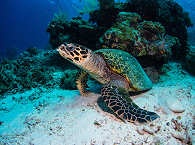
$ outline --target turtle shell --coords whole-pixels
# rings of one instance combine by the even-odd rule
[[[96,51],[95,52],[95,53],[101,55],[104,59],[109,68],[113,71],[123,76],[127,79],[129,83],[131,88],[130,91],[142,91],[147,90],[152,88],[152,82],[144,71],[143,69],[135,57],[134,57],[130,54],[124,51],[116,49],[101,49]]]

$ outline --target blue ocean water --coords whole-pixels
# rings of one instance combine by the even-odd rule
[[[14,0],[8,0],[4,1],[0,1],[0,15],[1,19],[0,28],[0,38],[1,42],[0,47],[1,47],[0,52],[0,56],[5,55],[5,49],[13,48],[17,48],[19,52],[21,52],[28,47],[33,47],[35,46],[39,48],[46,48],[48,45],[48,33],[46,33],[46,29],[49,22],[53,17],[54,13],[65,12],[69,18],[77,15],[79,13],[75,9],[75,5],[78,7],[82,7],[82,0],[41,0],[43,1],[37,0],[30,0],[32,1],[20,0],[19,2]],[[182,0],[175,0],[183,7],[185,11],[189,12],[193,23],[195,23],[195,0],[189,0],[188,1]],[[194,37],[195,29],[194,27],[189,29],[191,38],[193,35]]]
[[[38,0],[28,1],[24,0],[18,1],[8,0],[6,1],[1,1],[0,4],[0,16],[2,20],[1,19],[0,27],[0,31],[1,37],[0,35],[1,45],[0,54],[5,56],[5,49],[13,48],[17,48],[21,52],[27,48],[28,47],[33,47],[35,46],[39,48],[46,48],[48,44],[48,35],[46,32],[47,26],[49,22],[53,17],[55,13],[59,13],[62,9],[66,12],[69,17],[75,16],[75,12],[71,5],[72,1],[62,0],[44,0],[42,1]]]
[[[16,56],[20,56],[16,59],[6,60],[0,61],[0,144],[32,144],[39,145],[74,144],[78,145],[87,144],[119,144],[123,145],[132,142],[135,144],[141,144],[143,137],[149,138],[149,142],[153,141],[157,144],[163,144],[167,141],[171,144],[186,144],[191,143],[194,136],[194,132],[195,117],[193,108],[195,103],[195,79],[192,73],[194,73],[194,51],[187,54],[186,58],[180,59],[182,63],[172,60],[178,60],[171,56],[170,48],[178,44],[178,39],[168,35],[159,33],[163,29],[159,23],[149,22],[136,22],[132,24],[131,30],[137,30],[133,28],[139,26],[141,32],[144,24],[152,26],[154,31],[150,35],[149,30],[144,31],[143,35],[147,38],[152,37],[143,43],[141,34],[139,39],[135,36],[135,46],[139,46],[137,50],[146,50],[145,48],[154,48],[152,51],[149,49],[141,54],[141,58],[133,49],[132,55],[137,55],[138,62],[134,61],[134,64],[140,62],[140,72],[144,72],[145,79],[147,78],[153,82],[153,89],[151,81],[150,90],[145,92],[138,97],[132,97],[138,105],[145,109],[160,114],[153,119],[161,119],[148,126],[149,128],[142,128],[146,135],[138,129],[136,125],[122,123],[115,118],[111,119],[106,115],[102,115],[96,107],[99,105],[101,111],[109,113],[106,110],[96,97],[101,93],[102,85],[90,78],[87,83],[88,87],[87,89],[93,92],[89,98],[81,96],[75,83],[80,72],[80,70],[60,56],[61,55],[54,49],[66,40],[76,41],[78,43],[91,43],[88,48],[100,45],[95,45],[93,41],[105,41],[109,38],[115,37],[115,33],[109,33],[111,28],[105,28],[102,24],[101,17],[105,15],[98,15],[96,23],[88,23],[89,14],[82,15],[84,10],[86,12],[99,8],[96,4],[97,0],[22,0],[18,1],[14,0],[8,0],[4,1],[0,1],[0,58],[10,58]],[[189,15],[195,25],[195,0],[176,0],[184,9]],[[190,27],[188,30],[190,49],[195,50],[195,27]],[[125,23],[116,24],[113,30],[121,24],[119,34],[123,28],[126,28],[123,33],[129,32],[130,25],[126,27],[125,20],[118,19]],[[183,48],[178,47],[178,52],[173,49],[173,53],[181,57],[187,48]],[[127,21],[132,17],[132,13],[128,13],[122,12],[121,16],[129,18]],[[118,39],[113,39],[107,43],[116,42],[113,46],[118,45]],[[126,74],[118,75],[117,68],[115,74],[120,78]],[[78,55],[75,51],[69,54],[73,56]],[[159,32],[152,34],[155,30],[159,26]],[[130,39],[126,40],[121,42],[126,45]],[[99,22],[101,29],[95,29]],[[174,29],[178,25],[174,24],[170,27]],[[174,14],[172,21],[177,20],[177,18]],[[114,0],[118,2],[124,2],[127,0]],[[167,28],[170,32],[181,34]],[[61,14],[65,14],[66,20],[63,19]],[[86,50],[79,54],[85,54],[89,51]],[[105,32],[100,35],[98,32],[103,30]],[[77,45],[70,45],[80,50]],[[97,33],[98,39],[93,35]],[[132,64],[129,59],[127,64]],[[68,50],[74,49],[68,46]],[[181,25],[184,20],[182,16]],[[182,41],[182,36],[178,38]],[[86,54],[81,57],[86,58]],[[80,58],[75,56],[75,60]],[[102,0],[105,1],[113,1],[111,0]],[[130,67],[126,66],[125,70]],[[178,133],[183,133],[182,136]]]

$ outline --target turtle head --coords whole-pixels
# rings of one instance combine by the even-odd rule
[[[92,51],[89,49],[81,45],[80,45],[73,43],[67,43],[69,44],[64,43],[59,46],[57,50],[61,56],[75,64],[79,66],[81,66],[85,64],[88,60],[91,55],[92,55]]]

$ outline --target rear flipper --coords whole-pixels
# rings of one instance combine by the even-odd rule
[[[105,85],[104,85],[101,91],[101,95],[102,95],[104,101],[109,108],[121,119],[125,121],[125,120],[129,122],[133,122],[137,121],[141,123],[149,122],[159,118],[159,115],[155,114],[157,113],[147,111],[142,109],[134,103],[133,102],[128,96],[129,96],[127,92],[111,84],[107,84]]]

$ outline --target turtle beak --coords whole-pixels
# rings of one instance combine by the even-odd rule
[[[66,48],[67,48],[65,44],[61,44],[58,48],[57,50],[62,57],[67,58],[69,55],[69,53]]]

